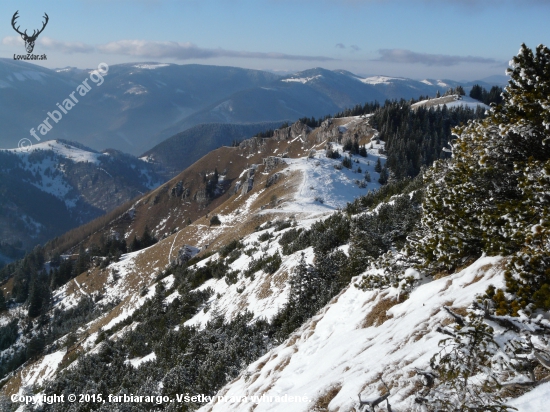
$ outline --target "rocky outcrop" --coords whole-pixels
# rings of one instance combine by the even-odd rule
[[[295,122],[295,123],[288,127],[275,130],[274,133],[273,139],[278,141],[287,140],[293,139],[301,135],[302,135],[305,140],[305,137],[312,129],[308,126],[300,121]]]
[[[191,258],[198,254],[201,250],[198,248],[188,245],[184,245],[178,252],[177,256],[174,263],[178,265],[183,265],[188,262]]]
[[[195,193],[194,198],[199,205],[203,205],[207,204],[210,200],[210,199],[206,190],[206,189],[202,188],[204,189],[200,189]]]
[[[264,143],[264,139],[257,137],[252,137],[252,138],[244,140],[240,143],[239,144],[239,148],[243,149],[247,149],[250,151],[256,150],[259,147]]]
[[[286,163],[282,158],[282,157],[273,156],[269,156],[269,157],[263,159],[263,164],[265,168],[265,172],[268,172],[274,169],[279,165],[282,164],[286,164]]]
[[[330,142],[340,142],[342,135],[339,128],[333,125],[332,119],[327,119],[322,122],[321,126],[318,128],[316,136],[316,143],[320,143],[327,140]]]
[[[254,183],[254,178],[256,167],[248,168],[246,180],[242,186],[242,194],[246,194],[252,190]]]
[[[190,189],[184,187],[183,185],[183,181],[179,180],[177,183],[170,191],[170,197],[180,197],[184,199],[190,196]]]
[[[267,188],[275,184],[282,176],[282,174],[280,173],[274,173],[273,175],[268,178],[266,184],[266,188]]]

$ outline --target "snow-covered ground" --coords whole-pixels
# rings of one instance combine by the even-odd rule
[[[437,107],[441,108],[445,105],[447,108],[466,107],[474,110],[480,107],[487,110],[489,109],[489,106],[477,100],[467,96],[461,96],[459,99],[457,95],[453,96],[445,96],[438,98],[432,98],[434,99],[420,101],[412,105],[411,108],[414,109],[422,106],[429,107],[437,108]]]
[[[378,158],[384,166],[386,157],[379,152],[384,150],[384,142],[377,143],[374,141],[366,146],[368,154],[366,158],[356,155],[352,155],[352,168],[343,167],[339,170],[334,167],[342,163],[343,156],[339,159],[330,159],[326,157],[324,150],[318,151],[312,159],[306,158],[284,159],[289,166],[285,171],[285,173],[299,171],[302,177],[302,181],[298,190],[294,195],[292,200],[283,204],[281,211],[288,212],[304,212],[308,213],[333,211],[344,207],[358,197],[365,195],[370,191],[376,190],[381,186],[378,182],[380,175],[374,171]],[[337,150],[344,156],[342,145],[333,144],[333,150]],[[365,172],[370,174],[371,182],[365,182]],[[364,182],[364,187],[360,187],[359,182]]]
[[[74,208],[80,196],[66,178],[62,160],[66,159],[75,163],[89,163],[98,166],[98,170],[113,179],[112,175],[103,168],[99,167],[103,161],[110,160],[109,153],[101,153],[76,147],[58,140],[50,140],[29,146],[13,149],[0,149],[17,155],[21,161],[20,166],[23,170],[31,172],[34,178],[28,182],[41,190],[52,195],[65,202],[67,208]],[[144,176],[143,183],[149,190],[159,186],[161,182],[156,180],[147,168],[146,161],[141,165],[131,165],[137,174]],[[38,156],[42,151],[45,156]]]
[[[348,411],[358,406],[357,393],[361,394],[362,399],[372,399],[381,395],[380,376],[391,386],[390,402],[397,411],[409,411],[413,409],[416,377],[415,368],[427,369],[431,357],[439,351],[438,342],[445,337],[434,329],[451,317],[442,309],[444,305],[459,308],[468,307],[477,294],[482,293],[490,284],[501,288],[504,283],[502,270],[497,267],[501,257],[483,257],[464,270],[451,276],[423,284],[413,291],[408,299],[401,303],[397,303],[399,289],[391,288],[381,291],[361,291],[352,284],[283,343],[246,368],[240,377],[223,388],[218,394],[228,398],[240,396],[306,396],[313,402],[333,388],[339,388],[327,408],[332,411]],[[310,411],[312,403],[295,402],[282,404],[274,402],[260,402],[253,411]],[[235,411],[250,410],[251,405],[246,406],[241,403],[214,402],[203,407],[201,411]],[[380,318],[379,307],[388,302],[386,315]]]
[[[71,160],[76,163],[81,162],[87,162],[97,164],[99,164],[99,158],[103,154],[81,149],[56,140],[49,140],[26,147],[13,149],[0,149],[6,151],[26,155],[33,153],[37,151],[52,151],[57,155]]]
[[[287,82],[296,82],[304,84],[314,79],[322,77],[322,75],[314,75],[316,76],[301,78],[291,78],[283,79],[280,81]]]
[[[550,400],[550,381],[537,387],[531,391],[516,399],[510,401],[508,404],[513,407],[517,408],[517,412],[539,412],[546,411],[550,408],[549,404]]]
[[[375,85],[378,84],[392,84],[391,80],[396,81],[394,80],[401,81],[410,81],[409,79],[399,78],[384,76],[370,76],[372,77],[363,78],[359,78],[359,79],[362,83]]]

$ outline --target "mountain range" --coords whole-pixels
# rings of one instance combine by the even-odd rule
[[[166,178],[159,167],[118,151],[110,149],[100,153],[77,143],[60,140],[54,140],[37,144],[30,147],[7,150],[0,150],[0,231],[2,235],[0,249],[4,262],[19,257],[27,251],[73,228],[100,216],[137,196],[142,195],[161,184]]]
[[[306,116],[324,116],[358,104],[389,99],[417,98],[421,95],[434,95],[460,83],[448,80],[416,80],[378,76],[364,78],[342,70],[312,69],[282,77],[270,72],[229,67],[148,63],[115,64],[109,68],[102,82],[93,83],[88,80],[90,89],[59,122],[50,121],[53,127],[44,135],[36,134],[41,140],[64,139],[81,143],[96,150],[112,148],[138,156],[170,137],[199,124],[216,123],[254,123],[293,120]],[[36,129],[66,99],[90,76],[92,70],[69,68],[52,70],[24,62],[0,59],[0,100],[8,103],[0,114],[3,132],[0,138],[0,148],[15,148],[21,139],[27,138],[34,143],[38,142],[30,133],[31,128]],[[476,82],[489,89],[491,85],[480,81],[462,85],[467,89]]]

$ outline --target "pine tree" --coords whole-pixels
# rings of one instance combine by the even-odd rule
[[[137,251],[141,249],[141,245],[136,235],[135,234],[129,248],[131,252]]]
[[[389,173],[387,168],[384,166],[381,171],[380,174],[378,181],[381,185],[385,185],[388,181],[389,177]]]
[[[153,237],[150,233],[147,224],[144,229],[144,231],[141,238],[140,239],[140,244],[141,248],[146,248],[153,245],[153,244],[157,243],[157,239]]]
[[[495,364],[499,363],[499,345],[495,342],[493,329],[484,323],[482,317],[470,312],[469,316],[460,320],[461,325],[457,325],[453,331],[447,331],[452,337],[440,341],[441,351],[432,357],[430,362],[432,370],[436,372],[437,384],[428,396],[429,410],[478,411],[506,412],[513,409],[504,404],[503,399],[499,392],[501,388],[496,370],[502,370],[502,367],[495,368]]]
[[[371,182],[371,176],[369,172],[370,171],[366,171],[364,177],[365,181],[367,182]]]
[[[7,307],[5,297],[3,292],[0,288],[0,312],[7,310]]]
[[[550,308],[550,229],[546,217],[550,211],[550,181],[546,173],[550,172],[550,69],[550,49],[539,45],[534,53],[523,44],[520,53],[513,59],[509,72],[511,79],[503,94],[503,104],[493,107],[487,119],[469,123],[455,131],[459,137],[453,145],[453,158],[449,161],[440,161],[426,174],[427,184],[422,223],[425,235],[414,248],[433,270],[452,270],[467,260],[479,257],[482,253],[513,256],[506,275],[507,291],[511,297],[510,302],[503,302],[500,294],[493,295],[499,298],[498,307],[515,316],[520,308]]]
[[[483,93],[484,89],[478,84],[475,84],[472,88],[469,95],[470,97],[479,101],[484,101],[483,97]]]

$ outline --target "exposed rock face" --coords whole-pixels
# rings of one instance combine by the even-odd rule
[[[270,156],[268,157],[263,159],[263,164],[265,167],[265,171],[268,172],[274,169],[280,164],[286,164],[286,162],[280,157],[274,156]]]
[[[237,192],[241,189],[242,185],[241,182],[237,182],[232,192],[232,194],[239,193]]]
[[[280,173],[274,173],[273,175],[268,178],[266,184],[266,188],[271,186],[274,184],[281,178],[282,174]]]
[[[252,138],[244,140],[239,144],[239,148],[243,149],[244,148],[250,150],[255,150],[264,143],[264,139],[257,137],[252,137]]]
[[[175,259],[175,263],[178,265],[182,265],[188,262],[189,260],[200,252],[200,249],[189,245],[184,245],[178,252],[177,258]]]
[[[195,193],[194,198],[200,205],[204,205],[210,201],[209,197],[205,189],[200,189]]]
[[[183,181],[179,180],[177,183],[171,190],[170,193],[170,197],[181,197],[184,199],[188,197],[190,193],[189,189],[184,187],[183,185]]]
[[[340,142],[342,135],[339,128],[333,125],[332,119],[328,119],[323,121],[317,132],[316,139],[316,143],[320,143],[326,140],[330,142]]]
[[[254,183],[255,167],[253,167],[247,170],[247,177],[242,187],[242,194],[245,194],[251,191]]]
[[[279,141],[284,140],[288,140],[293,139],[302,134],[304,138],[311,130],[311,128],[305,124],[300,121],[298,121],[288,127],[284,128],[275,130],[274,133],[273,139]]]

